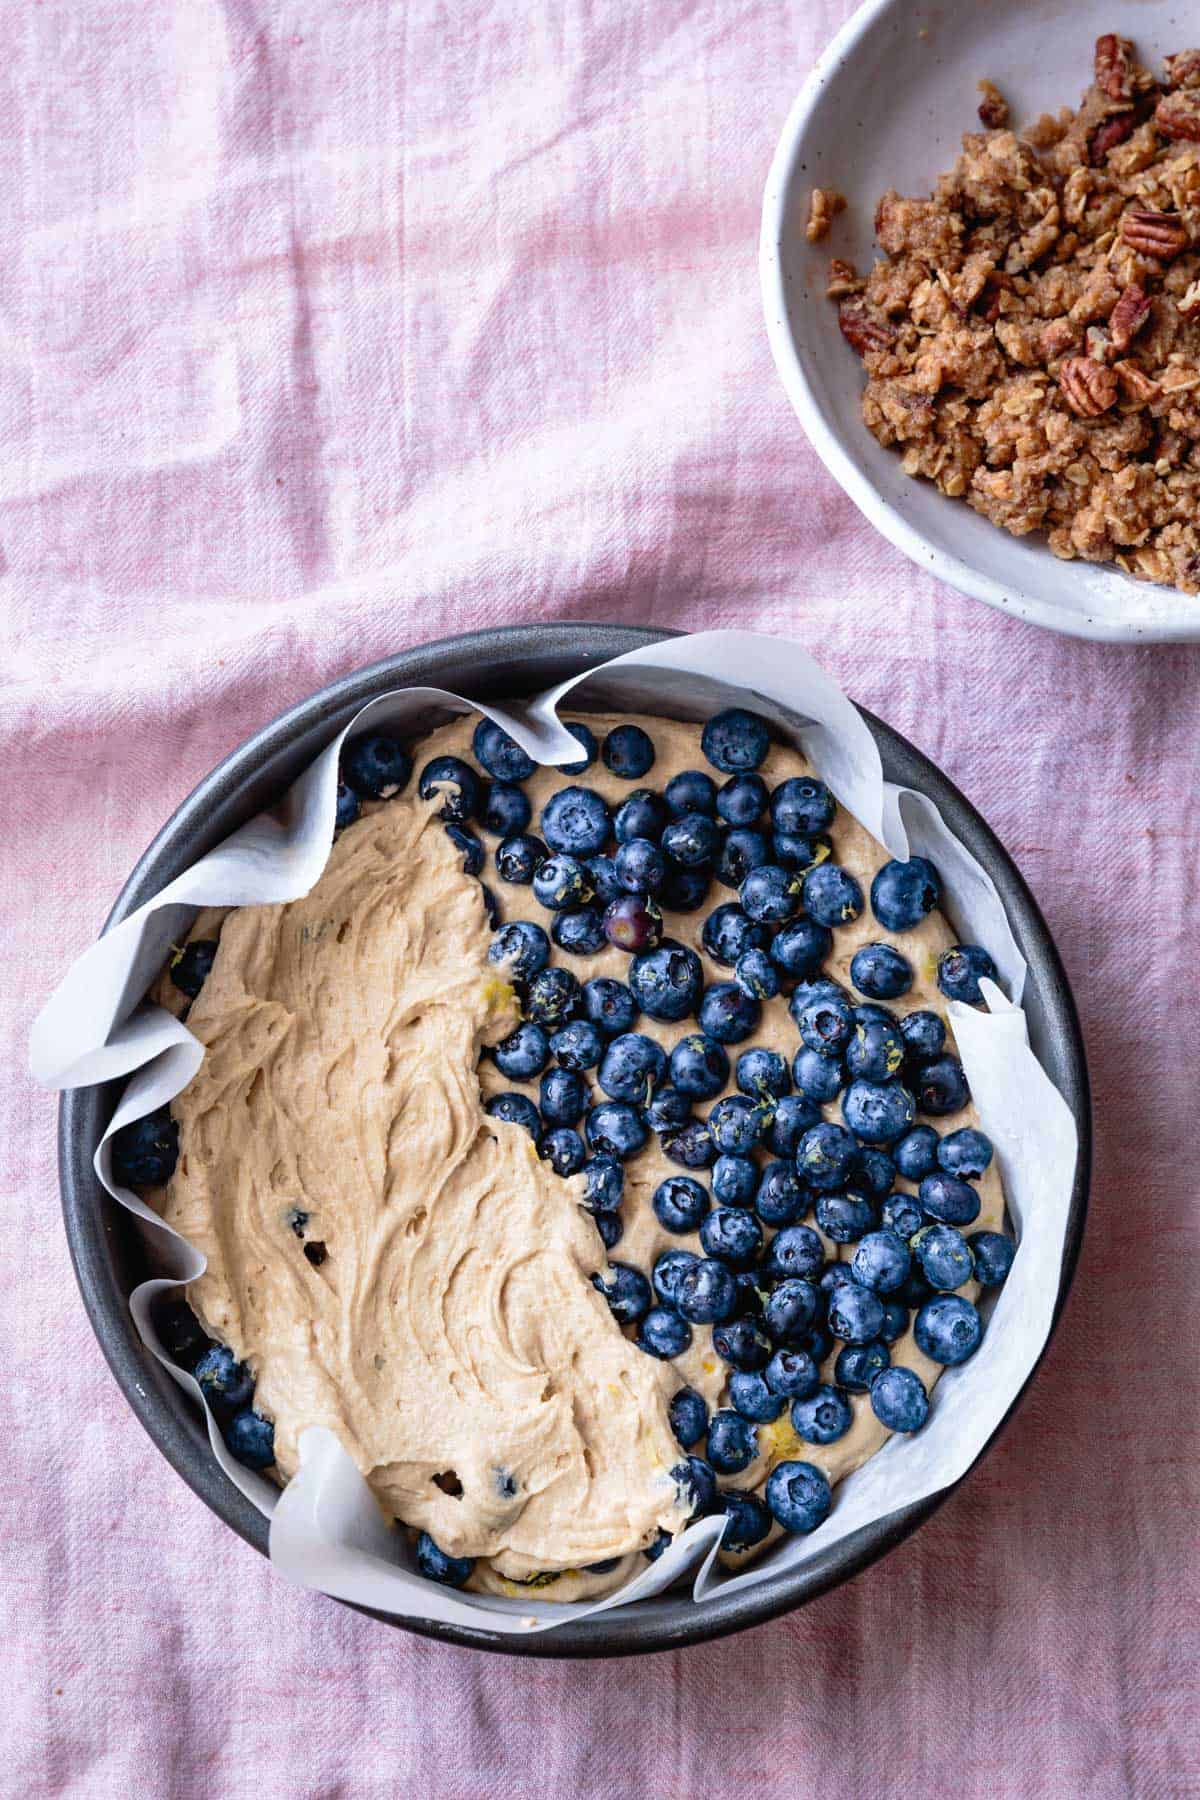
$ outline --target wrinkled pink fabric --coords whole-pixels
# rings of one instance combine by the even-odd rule
[[[312,0],[7,0],[0,144],[0,575],[6,618],[0,721],[4,755],[3,1022],[18,1071],[31,1013],[101,921],[132,860],[195,780],[253,729],[328,678],[412,642],[501,622],[594,618],[679,627],[748,626],[793,636],[951,773],[1015,852],[1064,951],[1090,1043],[1099,1133],[1091,1223],[1072,1306],[1042,1371],[1006,1436],[955,1500],[886,1562],[802,1612],[740,1638],[631,1665],[517,1663],[426,1643],[289,1587],[188,1492],[135,1422],[104,1364],[76,1294],[57,1211],[53,1102],[18,1072],[0,1113],[0,1434],[1,1791],[18,1795],[960,1795],[1166,1796],[1198,1792],[1197,1289],[1198,651],[1102,648],[1042,634],[957,595],[911,567],[862,520],[809,450],[769,363],[755,281],[759,190],[788,102],[849,0],[458,1]]]

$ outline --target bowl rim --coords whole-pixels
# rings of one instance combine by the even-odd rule
[[[340,676],[259,729],[215,766],[169,816],[125,881],[102,930],[108,932],[207,846],[195,843],[199,831],[215,842],[264,802],[250,784],[275,795],[367,700],[395,685],[437,685],[480,698],[536,692],[550,662],[554,680],[680,633],[641,627],[573,624],[514,626],[433,641]],[[65,1231],[84,1305],[104,1355],[132,1410],[165,1457],[203,1501],[261,1554],[267,1554],[268,1522],[226,1477],[211,1454],[201,1416],[138,1339],[126,1299],[142,1253],[129,1218],[99,1186],[91,1166],[92,1154],[123,1083],[64,1091],[59,1107],[59,1161]],[[857,1532],[810,1565],[750,1589],[700,1603],[669,1593],[524,1639],[432,1621],[412,1621],[357,1607],[390,1627],[495,1653],[556,1658],[617,1656],[682,1648],[767,1622],[853,1577],[905,1539],[962,1484]],[[980,814],[932,762],[894,730],[861,708],[892,778],[923,788],[989,869],[1009,912],[1043,1007],[1049,1063],[1077,1121],[1079,1152],[1069,1211],[1062,1274],[1050,1338],[1059,1324],[1074,1275],[1086,1218],[1091,1156],[1090,1091],[1085,1049],[1071,989],[1059,954],[1023,876]],[[968,1477],[1011,1419],[1029,1384],[1028,1380],[975,1462]],[[289,757],[293,768],[281,776],[281,762]],[[1045,1358],[1049,1337],[1029,1380]]]
[[[819,96],[883,14],[901,10],[910,0],[865,0],[820,54],[788,111],[767,175],[762,201],[758,259],[760,291],[767,335],[775,366],[796,415],[826,469],[872,525],[917,566],[964,593],[1006,613],[1060,634],[1096,642],[1138,644],[1200,641],[1200,604],[1193,619],[1156,619],[1144,624],[1124,624],[1062,609],[1004,583],[931,542],[887,500],[839,440],[821,408],[788,325],[787,281],[783,263],[783,246],[789,234],[788,204],[804,154],[804,137]]]

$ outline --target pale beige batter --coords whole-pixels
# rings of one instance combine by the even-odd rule
[[[683,1520],[669,1470],[682,1457],[667,1420],[667,1401],[685,1381],[718,1406],[728,1374],[701,1325],[686,1355],[667,1365],[636,1350],[587,1278],[608,1256],[579,1200],[583,1180],[554,1177],[522,1129],[485,1116],[481,1098],[514,1087],[479,1050],[507,1034],[518,1017],[511,992],[486,961],[490,933],[478,887],[413,780],[404,796],[377,806],[340,836],[313,893],[292,905],[237,909],[223,918],[216,962],[187,1019],[207,1050],[198,1076],[173,1103],[183,1154],[163,1201],[164,1216],[209,1257],[208,1271],[188,1292],[205,1325],[253,1368],[258,1406],[274,1419],[278,1469],[293,1473],[300,1430],[321,1423],[339,1435],[389,1515],[429,1532],[448,1553],[480,1557],[472,1585],[511,1595],[538,1572],[565,1572],[541,1588],[544,1597],[574,1599],[620,1585],[660,1526],[676,1530]],[[853,1397],[853,1428],[827,1448],[798,1440],[786,1418],[759,1428],[760,1458],[725,1486],[760,1487],[774,1462],[792,1456],[816,1464],[835,1484],[888,1438],[864,1395]],[[867,906],[858,922],[838,929],[827,972],[849,988],[849,962],[863,942],[894,942],[914,965],[914,986],[898,1006],[947,1012],[934,978],[937,955],[955,940],[940,913],[899,937],[885,932]],[[659,791],[683,768],[705,768],[697,725],[645,718],[658,757],[642,783],[619,781],[598,762],[578,778],[539,768],[525,785],[538,815],[552,791],[577,780],[616,805],[640,784]],[[666,1247],[701,1249],[698,1238],[664,1232],[649,1203],[658,1182],[679,1171],[653,1140],[625,1165],[624,1234],[612,1255],[647,1272]],[[835,859],[855,873],[865,892],[887,853],[841,809],[832,830]],[[730,977],[704,954],[699,935],[709,910],[737,894],[715,883],[702,911],[666,915],[666,933],[698,951],[709,981]],[[483,875],[507,919],[550,920],[528,889],[499,881],[491,858],[499,840],[480,834],[489,854]],[[763,1004],[760,1029],[729,1058],[756,1044],[793,1056],[799,1040],[784,997]],[[417,747],[416,769],[438,753],[471,758],[472,716],[443,727]],[[612,947],[589,959],[553,953],[583,981],[601,973],[626,979],[630,959]],[[1004,1199],[994,1163],[979,1183],[980,1229],[1001,1227]],[[797,750],[774,744],[761,771],[769,786],[810,769]],[[891,1350],[931,1387],[941,1370],[918,1352],[910,1331]],[[669,1046],[695,1027],[641,1017],[635,1028]],[[935,1123],[943,1133],[976,1120],[971,1107]],[[587,1564],[618,1557],[616,1569],[599,1576],[580,1572]],[[220,914],[198,919],[193,936],[213,935]],[[599,739],[617,720],[587,715]],[[180,1000],[164,980],[159,998]]]

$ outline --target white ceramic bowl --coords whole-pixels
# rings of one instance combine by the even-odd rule
[[[840,336],[836,306],[825,297],[829,259],[838,254],[868,269],[874,257],[873,217],[876,201],[887,188],[923,195],[955,160],[963,131],[977,129],[978,78],[990,77],[1010,102],[1017,127],[1043,112],[1076,102],[1091,78],[1094,39],[1104,31],[1121,30],[1134,38],[1142,61],[1158,67],[1164,55],[1200,42],[1200,14],[1173,0],[962,0],[867,0],[818,60],[790,112],[766,182],[760,246],[760,276],[767,327],[774,358],[793,406],[826,467],[873,524],[914,562],[966,593],[1051,629],[1086,638],[1128,642],[1200,640],[1200,598],[1128,578],[1119,569],[1057,559],[1040,536],[1016,540],[957,500],[903,474],[897,453],[880,447],[860,420],[861,361]],[[838,188],[850,204],[823,242],[810,245],[803,234],[813,185]]]

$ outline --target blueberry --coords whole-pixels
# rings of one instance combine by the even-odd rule
[[[687,1322],[673,1309],[663,1306],[656,1306],[651,1308],[642,1321],[636,1337],[637,1346],[644,1352],[659,1359],[668,1360],[682,1355],[691,1343],[691,1329]]]
[[[946,1028],[941,1016],[931,1010],[921,1009],[907,1014],[899,1021],[899,1028],[908,1053],[914,1060],[920,1062],[940,1056],[945,1046]]]
[[[891,1195],[885,1200],[882,1210],[882,1225],[893,1232],[906,1242],[928,1221],[917,1199],[909,1194],[897,1193]]]
[[[681,1500],[691,1508],[691,1519],[701,1517],[719,1509],[715,1474],[710,1462],[692,1454],[670,1471],[679,1489]]]
[[[770,815],[773,828],[780,833],[810,837],[827,829],[833,822],[836,812],[836,802],[829,788],[818,777],[791,777],[775,787],[770,800]]]
[[[508,1079],[516,1081],[529,1081],[535,1079],[545,1067],[549,1053],[546,1034],[539,1025],[529,1022],[521,1022],[510,1035],[493,1047],[492,1055],[498,1069]]]
[[[531,807],[527,796],[521,788],[510,783],[492,782],[483,797],[480,813],[481,822],[488,832],[506,839],[522,834],[531,820]]]
[[[645,1108],[646,1121],[651,1131],[660,1134],[673,1132],[692,1121],[691,1098],[676,1088],[668,1085],[661,1087],[652,1095]]]
[[[899,1173],[907,1180],[918,1181],[934,1170],[937,1165],[938,1134],[933,1128],[925,1125],[918,1125],[898,1140],[893,1147],[892,1153]]]
[[[717,982],[705,990],[697,1012],[698,1022],[703,1032],[725,1044],[742,1042],[756,1031],[761,1018],[761,1004],[746,993],[735,982]]]
[[[792,1074],[796,1088],[801,1096],[814,1106],[828,1103],[836,1098],[847,1079],[843,1063],[829,1054],[802,1047],[793,1059]]]
[[[673,1535],[660,1527],[655,1537],[649,1545],[644,1547],[643,1554],[649,1562],[653,1563],[659,1559],[663,1553],[673,1543]]]
[[[172,983],[178,990],[190,998],[194,998],[199,992],[212,968],[218,946],[218,940],[197,939],[192,941],[174,955],[169,966],[169,972]]]
[[[594,977],[583,985],[584,1016],[604,1035],[610,1037],[629,1031],[638,1017],[638,1008],[631,991],[626,985],[611,977]]]
[[[662,1253],[654,1263],[651,1279],[655,1291],[667,1306],[674,1307],[678,1299],[679,1285],[685,1275],[699,1263],[700,1259],[695,1253],[679,1249],[671,1249]]]
[[[531,883],[539,865],[547,855],[546,846],[537,838],[526,833],[503,841],[495,852],[495,863],[497,872],[501,880],[514,885],[527,885]]]
[[[916,1308],[924,1304],[932,1295],[934,1291],[921,1270],[919,1264],[915,1264],[908,1280],[896,1296],[897,1301],[901,1302],[909,1308]]]
[[[935,1296],[921,1307],[914,1323],[914,1334],[918,1348],[933,1360],[945,1366],[955,1366],[967,1360],[977,1350],[982,1334],[982,1324],[975,1306],[960,1295],[944,1293]]]
[[[416,1558],[419,1571],[426,1578],[454,1588],[461,1588],[469,1578],[474,1568],[474,1559],[453,1557],[442,1551],[431,1536],[422,1530],[416,1540]]]
[[[870,1000],[856,1002],[854,1009],[856,1020],[862,1022],[873,1021],[898,1031],[899,1027],[895,1013],[889,1008]]]
[[[825,1255],[823,1244],[817,1231],[807,1225],[791,1225],[778,1230],[769,1247],[767,1267],[772,1274],[787,1278],[813,1276],[823,1267]]]
[[[892,947],[881,943],[864,945],[855,953],[850,966],[850,977],[855,987],[870,998],[881,1000],[898,998],[910,989],[914,980],[912,967],[908,959]]]
[[[670,1079],[673,1085],[689,1096],[701,1099],[711,1098],[722,1091],[727,1082],[729,1073],[728,1057],[722,1045],[700,1033],[691,1033],[680,1040],[672,1049],[669,1062]]]
[[[762,1248],[763,1238],[761,1227],[752,1213],[740,1207],[720,1207],[703,1219],[700,1228],[700,1239],[706,1255],[726,1262],[735,1269],[748,1267],[755,1262]]]
[[[618,846],[637,839],[643,839],[657,844],[670,815],[662,798],[648,789],[642,788],[633,791],[619,806],[614,816],[613,830]]]
[[[588,868],[575,857],[565,853],[559,853],[545,858],[535,872],[532,883],[534,894],[541,905],[549,910],[559,911],[583,905],[592,897],[593,890]]]
[[[764,1379],[772,1391],[786,1398],[806,1397],[815,1391],[819,1383],[819,1371],[812,1357],[806,1351],[781,1347],[773,1353],[764,1371]]]
[[[583,758],[570,763],[558,765],[562,773],[574,775],[584,773],[598,755],[597,739],[585,724],[578,722],[566,722],[566,730],[577,739],[584,752]]]
[[[482,868],[485,854],[483,845],[472,832],[452,823],[447,823],[444,828],[446,834],[462,855],[463,872],[470,876],[477,876]]]
[[[215,1344],[206,1349],[195,1365],[193,1372],[205,1398],[214,1411],[221,1415],[236,1412],[250,1403],[254,1389],[254,1381],[250,1372],[226,1345]]]
[[[627,723],[616,727],[608,733],[603,743],[602,758],[610,772],[622,779],[635,780],[645,775],[654,763],[655,751],[653,742],[647,733],[636,724]]]
[[[623,1161],[643,1147],[648,1135],[645,1123],[637,1109],[626,1102],[609,1102],[592,1107],[585,1116],[584,1123],[585,1136],[589,1149],[594,1153],[610,1154]]]
[[[889,1367],[878,1373],[869,1388],[871,1406],[877,1418],[892,1431],[905,1433],[916,1432],[925,1423],[929,1410],[929,1400],[923,1384],[913,1371],[904,1367]]]
[[[717,813],[730,827],[741,828],[753,825],[760,819],[767,805],[768,790],[761,776],[755,773],[745,773],[731,776],[716,793],[715,804]]]
[[[587,858],[584,863],[595,900],[602,909],[625,893],[618,875],[615,857],[603,854]]]
[[[765,1331],[751,1317],[739,1316],[715,1325],[712,1337],[713,1347],[717,1354],[733,1368],[745,1372],[756,1372],[764,1369],[771,1355],[772,1345]]]
[[[774,1118],[768,1133],[767,1146],[776,1157],[794,1157],[796,1149],[805,1132],[820,1121],[819,1110],[806,1095],[799,1094],[784,1096],[777,1101]]]
[[[816,1222],[827,1237],[839,1244],[855,1243],[879,1224],[875,1208],[870,1198],[852,1191],[842,1194],[823,1194],[818,1198],[815,1209]]]
[[[550,954],[550,942],[545,932],[538,924],[522,921],[516,921],[502,926],[494,935],[488,953],[490,964],[502,966],[510,978],[527,982],[547,967]]]
[[[620,1206],[623,1194],[624,1174],[621,1162],[609,1154],[602,1153],[594,1156],[583,1165],[586,1186],[583,1205],[590,1211],[597,1214],[615,1211]]]
[[[973,1258],[975,1279],[984,1287],[1000,1286],[1010,1271],[1015,1254],[1015,1244],[1006,1234],[988,1230],[973,1233],[967,1242]]]
[[[720,849],[714,871],[717,879],[729,887],[740,888],[754,870],[758,869],[770,862],[770,848],[763,834],[750,828],[734,828],[728,832]]]
[[[855,1035],[854,1009],[842,999],[822,998],[811,1003],[801,1011],[797,1022],[802,1042],[807,1048],[827,1057],[840,1058]]]
[[[753,868],[743,881],[739,890],[739,900],[744,911],[752,921],[774,925],[787,923],[799,913],[805,882],[797,872],[764,862],[761,866]]]
[[[729,1490],[722,1493],[721,1499],[725,1515],[725,1523],[720,1546],[723,1551],[737,1554],[747,1551],[763,1541],[769,1534],[771,1527],[771,1515],[765,1503],[754,1493]]]
[[[836,1338],[849,1343],[866,1343],[876,1337],[883,1323],[883,1303],[875,1292],[852,1280],[842,1284],[830,1295],[827,1308],[827,1324]]]
[[[905,862],[892,860],[883,865],[873,878],[870,895],[875,918],[889,931],[902,932],[913,928],[938,905],[941,895],[941,882],[934,865],[923,857],[915,856]]]
[[[769,942],[769,933],[763,925],[752,923],[737,904],[729,901],[715,908],[705,921],[701,936],[703,947],[715,961],[734,966],[745,953],[752,949],[763,949]]]
[[[742,1093],[753,1098],[781,1097],[789,1092],[791,1081],[786,1059],[776,1051],[756,1047],[738,1055],[735,1074],[736,1084]]]
[[[890,1144],[905,1135],[916,1121],[916,1105],[913,1095],[897,1081],[882,1083],[855,1079],[842,1097],[842,1112],[846,1125],[864,1142],[870,1144]]]
[[[896,1167],[891,1156],[886,1152],[876,1147],[863,1147],[859,1153],[856,1165],[856,1180],[873,1198],[883,1198],[891,1192],[896,1178]]]
[[[880,1294],[888,1294],[903,1286],[910,1272],[911,1258],[906,1242],[897,1232],[886,1228],[869,1233],[860,1240],[851,1260],[851,1267],[856,1281]]]
[[[630,893],[640,895],[659,895],[665,883],[666,865],[659,847],[645,837],[630,838],[617,851],[614,861],[622,889]]]
[[[432,759],[421,772],[417,787],[420,797],[427,800],[439,795],[443,796],[443,803],[438,815],[443,820],[461,822],[477,815],[483,799],[482,785],[477,774],[460,758],[446,755]],[[515,829],[521,830],[528,821],[527,815]]]
[[[536,1107],[528,1097],[518,1092],[505,1092],[490,1098],[485,1104],[485,1111],[487,1115],[518,1126],[527,1131],[535,1144],[541,1143],[542,1123]]]
[[[958,1230],[946,1224],[936,1223],[922,1227],[912,1239],[912,1250],[922,1273],[932,1289],[939,1292],[953,1291],[972,1278],[974,1270],[972,1253],[967,1242]]]
[[[937,1152],[937,1160],[942,1170],[952,1176],[971,1179],[981,1177],[993,1160],[993,1147],[989,1138],[981,1131],[968,1127],[950,1133],[939,1141]]]
[[[884,1307],[884,1323],[880,1332],[880,1338],[886,1344],[890,1345],[899,1339],[908,1330],[909,1310],[904,1300],[885,1300]]]
[[[679,1234],[694,1232],[709,1209],[710,1202],[708,1192],[700,1183],[688,1176],[670,1176],[657,1185],[652,1198],[652,1206],[659,1223],[668,1231]]]
[[[864,1019],[860,1013],[856,1018],[854,1032],[846,1051],[846,1070],[852,1078],[885,1083],[898,1075],[904,1064],[904,1048],[902,1038],[894,1025],[872,1017]]]
[[[525,1005],[525,1013],[534,1023],[553,1029],[570,1021],[581,1010],[583,1002],[581,984],[569,970],[560,966],[552,966],[539,972],[531,981]]]
[[[736,1291],[735,1317],[762,1320],[765,1294],[758,1284],[763,1276],[751,1270],[740,1270],[735,1272],[734,1278]]]
[[[803,878],[803,904],[808,915],[819,925],[831,928],[856,920],[864,906],[861,888],[853,875],[839,865],[826,861],[812,870]]]
[[[799,1174],[813,1188],[827,1192],[840,1188],[848,1177],[853,1166],[858,1145],[849,1131],[835,1124],[823,1122],[809,1129],[801,1139],[796,1152],[796,1163]]]
[[[770,1104],[752,1100],[739,1094],[718,1101],[709,1114],[708,1125],[714,1144],[721,1154],[748,1155],[763,1139],[773,1111]]]
[[[669,861],[684,868],[693,869],[710,865],[720,846],[720,833],[715,821],[703,813],[690,813],[672,821],[665,828],[662,835],[662,851]]]
[[[686,869],[673,865],[668,870],[661,897],[663,905],[670,910],[685,913],[698,911],[706,901],[710,884],[709,873],[703,869]]]
[[[815,1320],[818,1308],[817,1290],[810,1281],[797,1277],[791,1277],[781,1282],[769,1295],[764,1305],[763,1324],[769,1336],[777,1345],[796,1345],[801,1341]]]
[[[653,1297],[649,1282],[641,1272],[629,1264],[616,1262],[608,1264],[604,1270],[591,1275],[591,1283],[604,1297],[615,1319],[622,1325],[639,1323],[650,1310]]]
[[[713,1163],[710,1181],[714,1197],[720,1206],[745,1208],[751,1206],[759,1183],[760,1173],[756,1164],[747,1157],[721,1155]]]
[[[541,817],[542,835],[552,850],[567,852],[582,859],[602,851],[611,834],[612,822],[608,806],[594,790],[576,786],[571,786],[556,791],[543,807]]]
[[[356,821],[360,815],[361,805],[358,795],[348,783],[340,781],[336,788],[335,831],[343,830]]]
[[[690,949],[677,944],[665,944],[635,957],[630,968],[630,987],[642,1010],[650,1017],[661,1021],[678,1022],[692,1011],[700,994],[703,976],[699,957]]]
[[[598,1028],[587,1019],[577,1018],[555,1031],[549,1041],[549,1049],[562,1068],[581,1073],[598,1064],[604,1049],[604,1040]]]
[[[716,1151],[706,1121],[692,1120],[687,1124],[662,1136],[661,1143],[662,1150],[668,1158],[684,1167],[692,1169],[703,1169],[711,1167],[716,1158]]]
[[[956,946],[944,952],[937,961],[937,985],[946,998],[972,1004],[980,1004],[983,998],[979,982],[984,978],[994,981],[998,979],[996,967],[989,953],[981,946],[969,944]]]
[[[720,1262],[707,1258],[701,1258],[684,1272],[678,1283],[676,1304],[681,1316],[693,1323],[712,1323],[729,1319],[737,1297],[732,1275]]]
[[[938,1170],[923,1178],[919,1185],[919,1199],[924,1210],[933,1220],[956,1226],[972,1224],[979,1215],[980,1203],[978,1193],[969,1183]]]
[[[112,1177],[118,1185],[129,1187],[161,1187],[170,1180],[178,1160],[179,1128],[165,1106],[120,1128],[112,1137]]]
[[[607,1251],[613,1249],[623,1236],[623,1223],[618,1213],[610,1212],[594,1215],[594,1225]]]
[[[765,1376],[740,1368],[729,1376],[729,1398],[734,1404],[734,1411],[757,1426],[767,1426],[783,1412],[784,1396],[767,1387]]]
[[[821,1471],[813,1465],[803,1461],[787,1460],[776,1465],[768,1478],[764,1492],[767,1507],[775,1520],[784,1530],[797,1534],[811,1533],[828,1517],[832,1504],[832,1496],[828,1481]]]
[[[610,1098],[645,1105],[653,1089],[661,1080],[666,1071],[667,1055],[657,1042],[641,1033],[626,1033],[612,1040],[605,1051],[597,1075],[598,1084]]]
[[[723,1409],[714,1413],[709,1425],[707,1437],[707,1454],[709,1463],[718,1474],[732,1475],[741,1472],[753,1461],[758,1452],[757,1433],[752,1422],[735,1411]]]
[[[578,1073],[558,1067],[549,1070],[542,1076],[539,1089],[539,1109],[546,1125],[574,1125],[582,1118],[588,1099],[588,1086]]]
[[[760,1001],[774,998],[779,994],[781,985],[780,976],[768,953],[761,949],[751,949],[740,957],[734,967],[734,978],[737,985],[750,997]]]
[[[758,769],[767,756],[770,746],[769,728],[761,718],[743,709],[734,707],[724,710],[708,721],[703,728],[701,743],[702,752],[711,765],[727,775]]]
[[[807,836],[776,831],[771,834],[772,858],[779,865],[803,875],[832,856],[832,841],[827,835]]]
[[[223,1433],[226,1444],[232,1456],[244,1466],[254,1470],[268,1469],[275,1461],[273,1423],[262,1416],[251,1407],[247,1406],[234,1413],[224,1426]]]
[[[769,949],[772,960],[787,974],[801,980],[814,974],[832,951],[832,937],[830,931],[806,918],[799,918],[784,926],[775,937]]]
[[[582,1139],[576,1131],[567,1126],[561,1126],[547,1132],[543,1138],[540,1148],[540,1157],[549,1162],[555,1174],[565,1178],[579,1173],[586,1164],[586,1150]]]
[[[623,893],[606,906],[603,916],[603,934],[613,946],[631,955],[652,950],[662,942],[663,924],[661,910],[650,895]]]
[[[919,1110],[931,1116],[943,1116],[960,1111],[967,1103],[970,1097],[969,1086],[961,1064],[956,1057],[947,1054],[921,1064],[914,1077],[914,1090]]]
[[[554,943],[567,954],[592,957],[606,946],[606,938],[602,916],[596,908],[586,906],[555,913],[551,923],[551,936]]]
[[[782,1159],[768,1163],[762,1174],[754,1199],[755,1210],[764,1223],[773,1227],[790,1225],[802,1218],[808,1206],[807,1191],[790,1162]]]
[[[665,791],[666,806],[671,816],[678,818],[690,813],[701,813],[711,815],[718,809],[717,788],[711,777],[702,771],[690,768],[675,776],[668,782]]]
[[[192,1368],[209,1347],[210,1341],[188,1303],[176,1295],[169,1295],[155,1302],[152,1311],[153,1320],[161,1345],[171,1359],[185,1368]]]
[[[486,772],[497,780],[505,782],[518,782],[529,779],[537,767],[533,760],[504,729],[490,719],[481,717],[475,728],[472,739],[472,751],[477,761]]]
[[[396,739],[386,734],[376,733],[355,737],[345,747],[342,758],[342,771],[345,782],[363,799],[390,799],[405,787],[411,775],[412,763],[410,755]]]
[[[826,1304],[839,1287],[853,1283],[854,1278],[848,1263],[841,1260],[833,1260],[820,1275],[819,1287]]]
[[[815,1002],[822,1000],[842,1002],[853,1008],[854,1003],[848,991],[827,976],[817,975],[811,978],[798,980],[788,1004],[793,1021],[798,1025],[799,1019],[804,1010]]]
[[[826,1445],[840,1439],[849,1429],[853,1419],[852,1410],[843,1391],[832,1385],[823,1382],[813,1395],[806,1398],[793,1400],[790,1409],[790,1418],[796,1434],[807,1442],[818,1445]]]
[[[704,1437],[708,1422],[708,1407],[700,1394],[690,1387],[685,1387],[678,1390],[670,1401],[668,1410],[670,1423],[677,1440],[684,1449],[690,1449]]]

